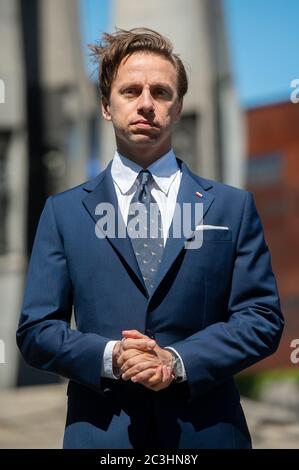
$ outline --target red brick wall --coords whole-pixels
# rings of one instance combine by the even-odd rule
[[[276,275],[282,302],[282,309],[286,319],[286,326],[282,341],[278,351],[271,357],[255,366],[254,369],[285,366],[299,367],[290,363],[290,341],[294,338],[299,338],[299,104],[282,103],[246,111],[246,118],[248,146],[247,151],[249,167],[255,165],[248,182],[248,189],[253,192],[258,209],[264,226],[266,239],[271,252],[273,268]],[[276,173],[273,181],[263,184],[262,178],[257,185],[255,174],[255,168],[264,164],[269,156],[276,154],[281,162],[281,167]],[[264,176],[266,182],[267,176],[267,165]]]

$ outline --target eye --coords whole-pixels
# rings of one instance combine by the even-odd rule
[[[162,88],[158,88],[154,91],[154,95],[155,93],[156,97],[161,98],[167,98],[168,94],[168,91],[166,89]]]
[[[128,88],[123,91],[124,96],[125,95],[130,97],[133,96],[134,96],[138,94],[138,90],[135,88]]]

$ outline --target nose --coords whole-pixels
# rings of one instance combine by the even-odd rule
[[[152,96],[149,90],[145,89],[140,95],[139,97],[138,106],[138,111],[141,111],[149,113],[154,111],[154,107],[153,100]]]

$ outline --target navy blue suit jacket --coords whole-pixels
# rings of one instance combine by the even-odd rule
[[[111,164],[93,180],[48,198],[40,218],[28,271],[27,282],[17,336],[17,342],[23,356],[30,365],[69,378],[68,393],[68,411],[64,447],[159,447],[163,448],[218,447],[250,447],[250,438],[233,379],[233,375],[273,353],[278,346],[283,327],[283,321],[276,284],[262,228],[251,193],[196,176],[179,158],[182,174],[177,203],[203,203],[204,213],[203,220],[192,219],[192,230],[199,224],[226,226],[229,230],[205,230],[202,248],[185,250],[185,237],[168,239],[152,294],[148,296],[129,238],[95,237],[96,207],[99,202],[110,202],[117,208],[117,199],[110,170]],[[128,381],[101,378],[101,366],[105,344],[112,339],[120,339],[122,329],[136,329],[153,337],[161,347],[173,346],[183,359],[188,379],[186,383],[173,383],[166,389],[156,392]],[[72,306],[75,314],[76,330],[70,327]]]

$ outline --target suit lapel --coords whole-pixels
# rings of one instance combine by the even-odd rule
[[[212,204],[214,197],[205,190],[212,186],[211,184],[205,184],[203,179],[201,185],[195,175],[194,176],[183,161],[177,159],[182,171],[181,181],[177,199],[176,209],[169,232],[170,236],[167,240],[164,250],[160,268],[154,281],[154,288],[150,297],[152,297],[165,276],[184,247],[187,240],[191,237],[197,225],[201,223],[203,218]],[[183,228],[183,221],[177,211],[182,211],[184,203],[188,203],[191,210],[190,225],[189,223],[190,230],[184,233]],[[176,238],[172,237],[174,230],[174,222],[180,220],[181,236]],[[202,217],[196,215],[195,205],[202,202],[203,208]],[[197,197],[196,193],[200,193],[201,197]]]
[[[186,240],[192,236],[196,226],[202,222],[202,217],[196,217],[195,205],[199,203],[203,203],[203,218],[214,200],[214,196],[210,195],[207,191],[212,185],[207,183],[193,175],[185,163],[177,159],[182,171],[181,181],[177,199],[176,209],[169,232],[170,236],[167,240],[161,262],[160,268],[154,281],[154,287],[149,299],[150,300],[167,273],[180,253],[184,248]],[[125,233],[125,238],[105,235],[107,239],[132,272],[140,288],[148,298],[148,294],[139,268],[135,254],[123,220],[119,210],[117,198],[111,173],[112,160],[105,170],[96,178],[85,185],[84,189],[89,192],[83,200],[83,204],[96,224],[100,217],[96,215],[96,208],[99,203],[109,203],[115,208],[116,228],[116,236],[117,234],[117,227],[121,227],[122,233]],[[189,203],[191,210],[190,231],[186,233],[182,229],[181,224],[181,236],[176,238],[171,236],[174,232],[174,222],[177,220],[183,222],[177,211],[182,210],[184,203]],[[199,198],[195,193],[199,193],[203,196]]]
[[[140,287],[147,296],[147,291],[132,246],[130,238],[128,236],[124,222],[120,213],[117,198],[111,173],[112,160],[105,170],[95,179],[85,185],[84,189],[88,191],[88,195],[82,201],[85,207],[96,224],[100,217],[96,213],[96,207],[101,203],[110,203],[115,210],[115,236],[111,235],[111,236],[106,235],[106,238],[133,273],[137,279]],[[120,227],[122,233],[126,235],[122,238],[117,236],[118,232],[118,227]]]

